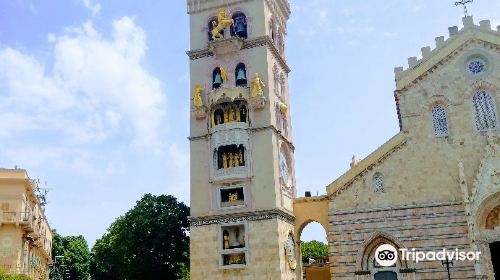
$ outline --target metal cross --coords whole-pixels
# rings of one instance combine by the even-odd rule
[[[469,3],[473,3],[474,0],[462,0],[458,2],[455,2],[455,6],[463,5],[464,9],[464,12],[465,16],[468,16],[468,12],[466,4],[467,5]]]

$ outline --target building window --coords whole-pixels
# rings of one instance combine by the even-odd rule
[[[279,81],[280,85],[280,95],[283,97],[285,97],[285,89],[286,91],[285,79],[283,73],[281,73]]]
[[[273,70],[273,84],[275,95],[279,95],[280,93],[280,81],[279,76],[278,69],[276,65],[274,65]]]
[[[212,85],[213,89],[215,89],[220,88],[223,82],[222,77],[222,75],[220,67],[218,67],[213,70],[213,77],[212,75],[213,80]]]
[[[231,35],[246,39],[248,37],[247,26],[247,20],[245,14],[244,14],[240,12],[236,12],[232,17],[233,21],[234,19],[234,24],[232,28],[231,29]]]
[[[379,172],[378,172],[373,175],[373,186],[375,190],[375,192],[381,192],[381,193],[385,192],[384,180],[384,176]]]
[[[436,105],[432,110],[432,116],[434,131],[434,135],[437,137],[441,137],[446,136],[448,135],[447,118],[446,112],[444,108],[438,105]]]
[[[246,264],[246,253],[247,249],[246,244],[246,229],[245,224],[236,224],[234,225],[221,226],[221,245],[222,249],[221,260],[222,266],[227,267],[235,266],[238,267]]]
[[[245,202],[244,201],[245,197],[244,192],[244,188],[242,187],[237,187],[235,188],[221,188],[220,191],[220,207],[223,208],[227,208],[244,206]]]
[[[477,76],[483,74],[486,69],[486,64],[484,60],[480,58],[473,58],[468,61],[466,66],[469,73],[475,76]]]
[[[243,101],[237,101],[235,102],[222,104],[214,108],[212,112],[212,127],[223,124],[228,123],[236,122],[249,123],[249,116],[248,112],[247,103]]]
[[[271,38],[274,43],[275,37],[275,26],[273,20],[270,20],[269,23],[269,35]]]
[[[491,129],[496,129],[498,125],[497,122],[497,118],[496,114],[495,103],[491,95],[483,90],[479,91],[474,95],[473,100],[474,113],[476,129],[479,131],[485,131]]]
[[[215,152],[217,163],[217,170],[223,169],[234,168],[238,167],[245,166],[245,149],[243,145],[229,145],[227,146],[223,146],[218,148]]]
[[[235,70],[235,74],[236,86],[245,87],[247,86],[247,73],[245,64],[241,63],[239,63],[236,68]]]

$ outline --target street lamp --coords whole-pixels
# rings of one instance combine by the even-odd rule
[[[448,279],[451,280],[450,270],[450,266],[453,266],[453,261],[449,260],[448,256],[447,258],[446,256],[446,260],[442,260],[442,265],[445,266],[446,266],[447,271],[448,275]]]

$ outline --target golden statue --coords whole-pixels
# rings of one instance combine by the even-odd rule
[[[223,167],[224,169],[228,168],[228,158],[226,154],[224,153],[222,157],[223,161]]]
[[[233,167],[233,163],[234,159],[233,153],[229,153],[228,158],[229,158],[228,165],[229,168]]]
[[[229,121],[229,114],[227,110],[225,110],[224,113],[224,123],[228,123]]]
[[[258,73],[256,73],[255,72],[254,77],[251,81],[252,85],[252,97],[262,96],[263,94],[263,89],[265,86]]]
[[[223,236],[223,249],[229,249],[229,235],[227,231],[224,231]]]
[[[237,119],[237,115],[236,110],[233,106],[230,110],[230,121],[233,122],[238,121]]]
[[[224,37],[221,33],[221,32],[228,27],[234,24],[234,20],[227,17],[227,13],[226,13],[225,9],[221,8],[222,9],[219,9],[217,20],[218,22],[213,21],[212,24],[214,27],[212,31],[212,39],[220,39]]]
[[[206,89],[198,84],[196,84],[194,89],[193,98],[193,102],[194,106],[198,107],[202,107],[203,106],[203,102],[201,97],[201,93]]]
[[[233,195],[233,193],[229,193],[229,202],[234,202],[238,201],[238,194],[236,191]]]
[[[228,81],[229,75],[227,71],[221,66],[219,68],[221,73],[222,83],[223,84],[224,84]]]
[[[238,154],[235,154],[234,157],[234,162],[233,160],[234,166],[235,167],[239,167],[240,165],[240,159]]]

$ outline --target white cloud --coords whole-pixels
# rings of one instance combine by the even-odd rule
[[[101,7],[100,3],[93,3],[93,1],[91,0],[82,0],[83,3],[86,8],[90,10],[93,16],[94,16],[98,15],[101,9]]]
[[[125,17],[113,22],[113,33],[111,39],[106,39],[88,22],[77,28],[67,28],[64,35],[49,35],[49,41],[54,44],[52,72],[33,56],[11,48],[0,49],[0,96],[3,100],[0,104],[0,118],[9,121],[0,123],[0,137],[14,139],[22,133],[43,132],[59,136],[71,144],[96,144],[106,140],[120,132],[133,131],[132,143],[136,146],[156,149],[160,147],[160,142],[157,132],[164,117],[165,99],[160,81],[145,70],[141,63],[147,49],[145,32],[136,25],[133,18]]]

